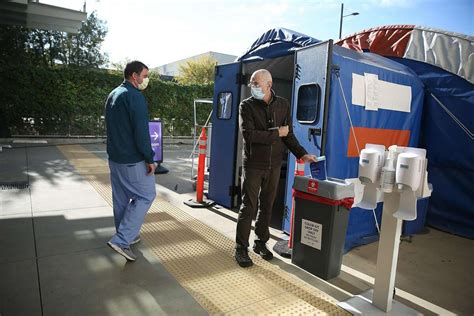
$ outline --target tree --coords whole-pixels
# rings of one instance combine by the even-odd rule
[[[179,66],[179,74],[175,79],[181,84],[187,85],[192,84],[210,84],[214,83],[215,67],[217,64],[217,60],[209,56],[204,56],[196,60],[192,60],[185,63],[187,64]]]
[[[121,72],[123,72],[123,71],[128,63],[132,61],[130,58],[127,57],[117,62],[112,62],[111,64],[111,68]]]
[[[27,29],[23,27],[15,26],[0,26],[0,42],[2,49],[0,53],[0,62],[6,62],[16,64],[21,64],[30,63],[36,65],[42,65],[51,67],[57,64],[83,66],[94,68],[98,68],[104,65],[108,62],[108,56],[101,52],[101,46],[107,33],[107,28],[105,22],[97,18],[96,12],[92,12],[88,17],[77,34],[68,34],[64,32],[35,29]]]
[[[61,48],[63,40],[65,36],[62,32],[57,31],[41,30],[37,29],[33,29],[28,31],[25,46],[30,59],[32,63],[37,65],[39,64],[52,67],[58,62],[61,52]]]
[[[16,26],[0,25],[0,64],[26,64],[29,60],[28,52],[26,48],[26,43],[28,39],[29,34],[29,30],[23,27]]]
[[[108,62],[108,58],[107,54],[101,52],[101,46],[108,32],[105,21],[101,20],[97,17],[96,12],[92,12],[88,17],[77,34],[63,34],[60,52],[59,59],[63,64],[70,65],[83,66],[97,68],[104,65]]]

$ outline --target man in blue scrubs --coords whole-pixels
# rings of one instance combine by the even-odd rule
[[[107,132],[107,149],[111,180],[113,200],[113,207],[116,232],[107,245],[130,261],[136,261],[136,256],[129,246],[140,241],[139,233],[144,220],[145,216],[156,196],[154,171],[156,166],[153,159],[154,153],[151,147],[148,124],[149,119],[147,103],[141,91],[145,89],[148,83],[148,67],[139,61],[132,61],[127,64],[124,70],[124,82],[112,91],[108,96],[105,107],[105,112]]]

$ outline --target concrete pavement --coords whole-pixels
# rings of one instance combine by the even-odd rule
[[[0,155],[0,181],[12,183],[29,182],[29,189],[16,189],[0,190],[0,293],[0,315],[139,315],[166,314],[203,314],[207,313],[194,299],[160,264],[143,243],[137,247],[140,259],[132,265],[124,264],[123,258],[110,251],[104,244],[114,232],[111,208],[89,184],[77,174],[68,162],[54,146],[4,150]],[[474,293],[470,286],[474,280],[471,264],[474,253],[473,241],[430,229],[428,234],[415,236],[411,243],[401,242],[397,282],[397,299],[427,314],[444,314],[450,312],[469,315],[474,311]],[[313,277],[279,257],[275,264],[341,300],[370,288],[375,274],[377,243],[354,249],[344,256],[342,272],[338,278],[326,282]],[[177,144],[165,146],[165,165],[171,173],[157,176],[157,183],[162,186],[158,193],[161,197],[183,208],[182,201],[193,196],[188,159],[192,145]],[[235,211],[217,207],[210,210],[186,210],[194,217],[233,239],[235,232]],[[102,159],[106,159],[104,143],[99,142],[84,146]],[[278,230],[272,230],[273,236],[284,237]]]

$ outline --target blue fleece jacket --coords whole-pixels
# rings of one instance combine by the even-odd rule
[[[144,160],[148,163],[153,163],[153,159],[154,153],[151,146],[148,123],[149,119],[147,105],[146,101],[142,93],[129,82],[126,79],[122,84],[113,90],[108,96],[105,107],[105,112],[107,132],[107,151],[109,159],[114,162],[123,164],[139,162]]]

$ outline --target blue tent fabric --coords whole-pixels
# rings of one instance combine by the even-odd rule
[[[474,142],[448,114],[442,108],[431,94],[432,94],[458,118],[470,131],[474,131],[474,85],[460,77],[430,64],[402,58],[392,58],[397,62],[406,65],[415,71],[423,82],[426,88],[421,139],[420,146],[427,149],[429,181],[433,186],[434,190],[431,197],[427,219],[427,223],[432,226],[455,234],[474,239],[474,188],[473,184],[474,174]]]
[[[295,49],[318,43],[320,41],[307,35],[283,28],[274,28],[262,34],[260,38],[257,39],[245,53],[237,58],[236,61],[244,61],[261,60],[269,58],[274,58],[291,54],[293,54]]]
[[[354,127],[362,127],[401,130],[410,130],[410,136],[408,146],[415,147],[419,145],[420,128],[424,95],[424,86],[413,71],[407,67],[393,62],[384,57],[372,54],[366,56],[334,45],[333,64],[338,65],[340,69],[340,77]],[[328,172],[329,176],[342,179],[358,177],[358,157],[347,157],[347,151],[349,139],[350,125],[339,84],[336,76],[332,73],[331,82],[328,122],[327,143],[326,151]],[[412,87],[411,113],[380,109],[376,111],[367,111],[364,107],[351,104],[352,96],[352,73],[363,75],[367,73],[377,74],[380,80]],[[359,63],[352,62],[357,60]]]
[[[342,85],[354,127],[361,127],[403,130],[410,130],[409,147],[417,147],[419,143],[424,95],[424,85],[410,68],[379,55],[358,53],[334,45],[333,64],[339,66]],[[343,179],[358,178],[358,157],[347,157],[347,152],[350,130],[350,124],[343,97],[336,74],[332,73],[331,80],[326,150],[327,172],[328,176]],[[376,111],[367,111],[364,107],[352,104],[352,73],[363,75],[367,73],[377,74],[380,80],[412,87],[412,94],[411,113],[380,109]],[[350,212],[344,251],[348,251],[354,247],[370,243],[378,239],[378,235],[372,211],[364,210],[353,206]],[[379,203],[375,211],[380,223],[383,204]],[[419,201],[419,207],[421,203],[427,203],[426,201]]]

